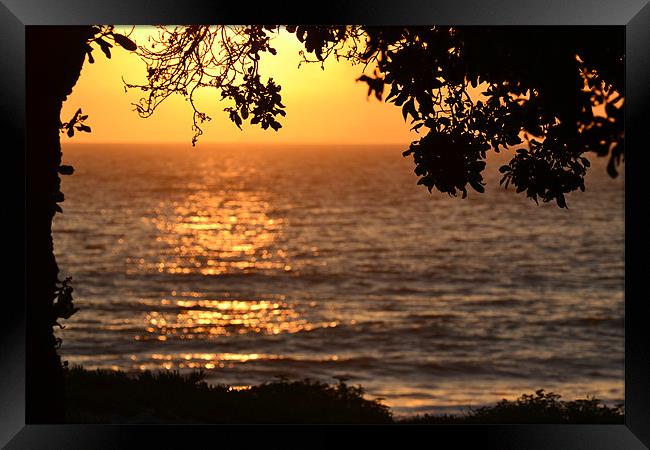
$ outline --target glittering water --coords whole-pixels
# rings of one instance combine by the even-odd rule
[[[623,401],[624,327],[624,187],[622,177],[612,180],[604,172],[604,161],[595,161],[585,192],[568,195],[569,210],[536,204],[498,186],[498,160],[489,161],[486,194],[471,193],[468,199],[453,198],[418,187],[411,162],[401,156],[401,147],[200,146],[196,148],[156,145],[66,145],[63,160],[76,166],[75,175],[64,179],[65,213],[54,220],[55,251],[63,276],[73,275],[78,311],[62,333],[64,359],[92,368],[203,370],[210,381],[242,386],[273,380],[276,376],[315,378],[332,382],[335,376],[350,376],[349,383],[364,385],[370,397],[382,397],[399,414],[448,411],[514,397],[542,387],[572,398],[593,395],[611,402]]]

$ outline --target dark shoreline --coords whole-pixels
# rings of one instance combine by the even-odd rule
[[[462,414],[424,415],[395,417],[390,409],[379,400],[367,399],[362,386],[349,386],[342,379],[336,384],[329,384],[306,379],[297,381],[281,380],[254,386],[244,390],[237,390],[225,385],[209,385],[203,381],[203,373],[197,372],[187,375],[172,371],[151,372],[146,371],[134,376],[121,371],[103,370],[86,370],[79,366],[65,370],[66,423],[240,423],[288,423],[431,424],[581,423],[598,424],[624,424],[624,406],[609,407],[596,398],[563,401],[559,395],[539,390],[531,394],[525,394],[513,401],[503,400],[493,405],[476,408]]]

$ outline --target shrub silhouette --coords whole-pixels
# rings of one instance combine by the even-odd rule
[[[361,387],[349,386],[342,381],[333,385],[306,379],[298,381],[280,380],[255,386],[244,390],[234,390],[225,385],[211,386],[202,381],[204,373],[198,372],[182,375],[175,371],[153,373],[146,371],[132,377],[121,371],[94,370],[88,371],[78,367],[65,370],[66,382],[66,400],[69,404],[67,422],[80,423],[152,423],[156,422],[175,423],[390,423],[392,419],[391,413],[386,406],[375,400],[367,400]]]
[[[596,398],[590,398],[571,401],[560,401],[560,395],[540,389],[533,394],[524,394],[516,400],[510,401],[505,399],[492,406],[485,406],[473,409],[464,415],[449,415],[439,416],[425,415],[403,420],[403,423],[439,424],[450,423],[480,424],[557,423],[623,423],[624,414],[622,406],[609,407]]]
[[[513,401],[503,400],[492,406],[484,406],[460,415],[423,415],[395,419],[387,406],[377,399],[366,399],[362,386],[349,386],[342,379],[334,385],[307,379],[294,381],[283,379],[242,390],[234,390],[226,385],[209,385],[203,381],[203,372],[197,372],[181,375],[175,371],[152,372],[146,371],[133,375],[121,371],[99,370],[85,370],[78,366],[66,370],[66,400],[69,406],[66,421],[70,423],[326,423],[470,424],[511,423],[623,423],[623,407],[608,407],[595,398],[565,402],[557,395],[539,390],[533,394],[525,394]]]

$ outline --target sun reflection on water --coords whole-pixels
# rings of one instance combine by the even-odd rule
[[[233,368],[239,365],[251,362],[260,362],[267,365],[270,361],[296,360],[303,362],[337,362],[340,358],[337,354],[316,356],[302,355],[290,357],[280,354],[250,353],[206,353],[170,352],[168,353],[147,353],[130,355],[131,367],[136,370],[157,370],[163,368],[168,370],[187,369],[214,369]]]
[[[172,301],[165,299],[164,304],[168,310],[170,305],[178,308],[174,314],[166,311],[151,311],[146,314],[146,334],[134,336],[136,340],[157,339],[163,341],[172,337],[180,339],[204,339],[212,337],[252,333],[272,334],[289,333],[294,333],[302,331],[309,331],[317,327],[327,327],[336,326],[336,323],[312,324],[307,321],[292,307],[284,301],[250,300],[236,300],[176,299]]]
[[[263,193],[244,190],[216,191],[195,186],[183,200],[160,204],[142,219],[151,227],[157,251],[135,258],[127,259],[127,272],[133,274],[152,273],[181,274],[204,276],[219,276],[258,271],[284,273],[292,271],[287,250],[280,239],[287,222],[284,217],[272,216],[268,200]],[[135,340],[204,339],[248,333],[276,334],[309,331],[318,326],[307,322],[281,295],[274,299],[213,300],[202,298],[204,294],[188,292],[179,294],[173,291],[172,300],[162,298],[160,310],[152,310],[145,315],[145,333],[135,336]]]
[[[192,192],[182,201],[163,203],[151,211],[151,215],[142,219],[152,227],[158,252],[149,254],[144,257],[127,259],[128,273],[156,272],[171,274],[196,274],[208,276],[255,271],[291,271],[287,253],[279,242],[286,224],[286,219],[281,217],[271,217],[269,203],[262,194],[248,191],[217,191],[201,190]]]

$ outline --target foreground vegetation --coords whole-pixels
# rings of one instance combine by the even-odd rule
[[[342,379],[335,385],[305,379],[300,381],[280,380],[255,386],[244,390],[237,390],[225,385],[210,385],[203,381],[203,374],[199,372],[181,376],[178,372],[144,372],[131,376],[122,371],[86,370],[80,367],[65,369],[65,392],[67,408],[66,422],[71,423],[345,423],[456,424],[505,423],[623,423],[623,407],[608,407],[595,398],[563,402],[558,395],[541,390],[513,401],[503,400],[492,406],[486,406],[457,415],[425,415],[396,419],[388,407],[379,400],[365,399],[363,387],[347,385]]]

